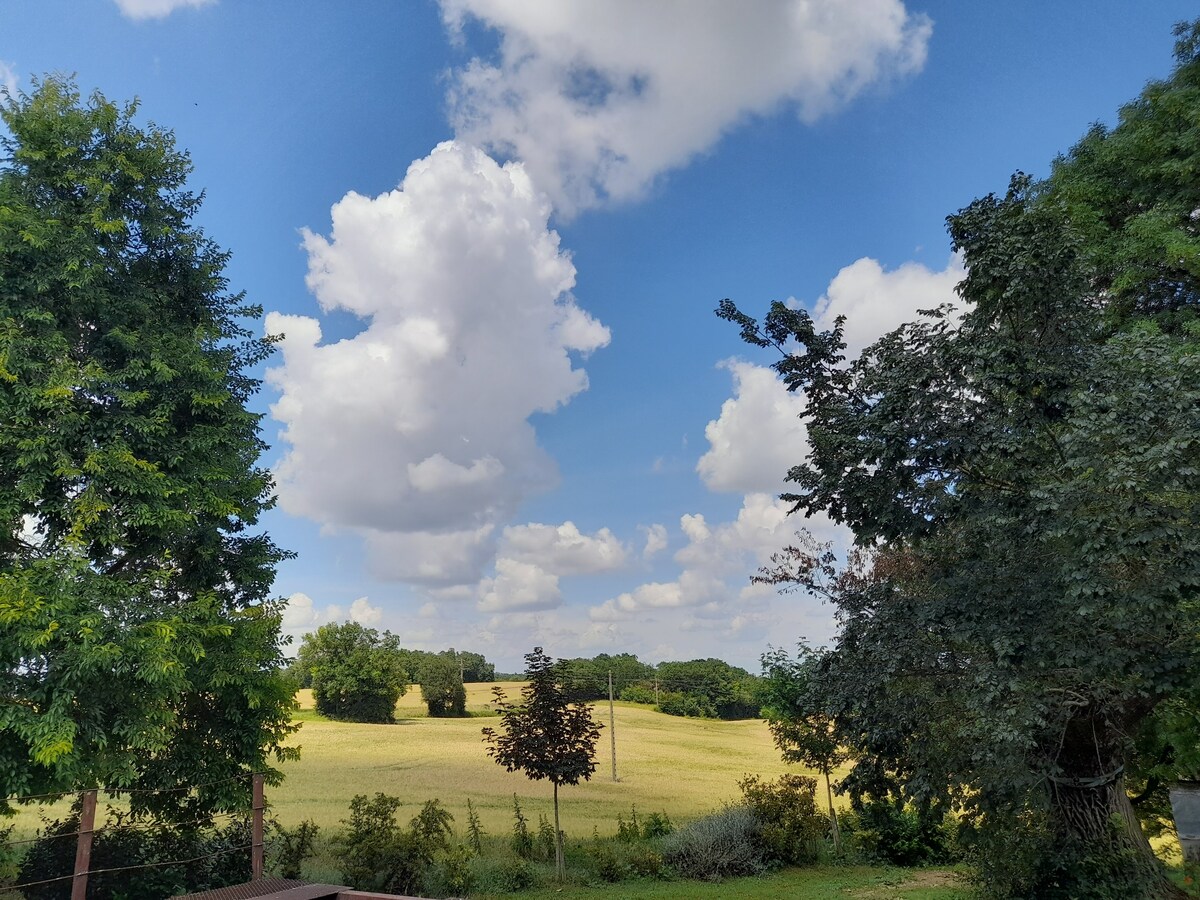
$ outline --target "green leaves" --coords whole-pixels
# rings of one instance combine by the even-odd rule
[[[739,325],[748,343],[784,352],[775,369],[805,396],[811,454],[791,470],[796,510],[825,514],[852,527],[860,553],[835,575],[811,552],[777,560],[762,580],[803,585],[833,598],[843,628],[834,650],[802,666],[778,655],[770,658],[777,735],[787,752],[807,753],[822,714],[832,717],[832,745],[848,746],[860,756],[847,783],[853,793],[884,795],[897,785],[918,800],[951,800],[974,817],[983,835],[1046,828],[1079,843],[1079,860],[1128,858],[1134,875],[1163,895],[1148,845],[1135,830],[1112,835],[1107,816],[1130,819],[1121,772],[1143,785],[1170,778],[1170,759],[1192,761],[1200,733],[1191,714],[1200,681],[1200,454],[1200,234],[1195,223],[1200,207],[1200,65],[1195,54],[1200,22],[1187,29],[1172,79],[1150,85],[1111,132],[1097,125],[1040,185],[1018,172],[1004,196],[987,195],[947,219],[966,267],[960,315],[936,310],[886,336],[846,365],[839,327],[817,334],[807,313],[774,304],[761,327],[724,300],[717,314]],[[1021,890],[1050,897],[1035,873]]]
[[[273,503],[271,477],[258,467],[258,418],[242,405],[258,384],[242,367],[270,351],[267,342],[252,337],[239,318],[252,310],[228,291],[221,272],[227,257],[190,224],[200,200],[183,188],[191,164],[167,131],[135,124],[136,103],[120,109],[97,94],[84,102],[72,82],[50,77],[0,111],[7,129],[0,179],[0,632],[0,678],[4,679],[0,749],[0,785],[7,794],[30,794],[94,784],[168,789],[269,768],[268,757],[286,758],[292,700],[280,673],[279,605],[268,599],[276,563],[287,556],[265,537],[246,532]],[[187,817],[237,802],[242,788],[165,795],[160,812]],[[140,793],[131,802],[135,812],[158,802]]]

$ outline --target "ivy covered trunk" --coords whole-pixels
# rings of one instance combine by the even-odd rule
[[[1152,850],[1126,792],[1123,761],[1118,753],[1099,749],[1098,728],[1093,718],[1080,718],[1069,724],[1058,761],[1064,774],[1051,780],[1050,809],[1058,843],[1051,851],[1054,886],[1073,897],[1079,891],[1092,891],[1102,885],[1110,890],[1117,885],[1125,898],[1185,898],[1188,894],[1170,882],[1163,866]]]

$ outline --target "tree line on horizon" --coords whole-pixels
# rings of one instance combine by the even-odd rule
[[[397,635],[351,622],[326,624],[303,637],[295,659],[288,665],[288,672],[300,688],[312,688],[317,711],[331,718],[364,722],[393,722],[395,704],[412,685],[418,685],[431,717],[466,716],[464,684],[524,679],[526,674],[500,673],[481,654],[452,648],[438,652],[403,648]],[[564,680],[564,688],[576,702],[599,701],[611,696],[621,700],[651,704],[664,713],[681,716],[728,719],[754,718],[760,714],[759,678],[744,669],[714,658],[648,664],[629,653],[611,654],[602,653],[590,658],[559,659],[555,670]]]

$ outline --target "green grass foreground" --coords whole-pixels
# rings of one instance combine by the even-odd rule
[[[519,894],[471,894],[472,900],[496,900],[519,897],[523,900],[561,900],[564,896],[610,900],[718,900],[774,900],[784,897],[794,900],[966,900],[974,895],[956,873],[944,870],[907,870],[857,866],[851,867],[790,868],[765,876],[744,878],[718,883],[687,881],[661,882],[641,882],[585,886],[575,884],[526,891]]]

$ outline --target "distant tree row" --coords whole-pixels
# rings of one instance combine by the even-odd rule
[[[305,636],[290,671],[298,686],[312,688],[317,711],[331,718],[362,722],[393,722],[395,704],[413,682],[419,685],[430,716],[466,716],[464,682],[489,682],[495,680],[495,667],[480,654],[452,649],[439,652],[406,649],[400,646],[399,637],[388,631],[380,632],[353,622],[327,624]]]
[[[672,715],[728,719],[754,718],[759,715],[758,678],[744,669],[713,658],[659,663],[658,667],[642,662],[634,655],[625,653],[616,655],[600,654],[592,658],[577,658],[562,661],[574,695],[580,699],[598,700],[608,697],[610,672],[614,694],[624,700],[655,704],[659,711]]]

